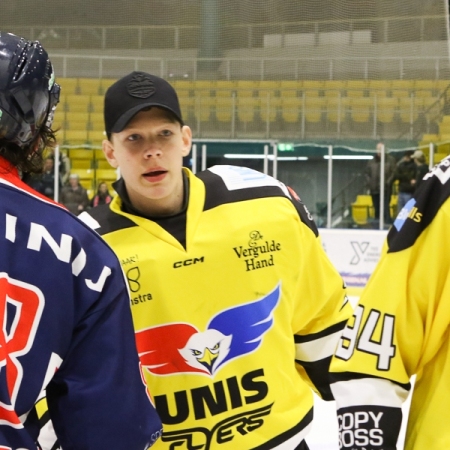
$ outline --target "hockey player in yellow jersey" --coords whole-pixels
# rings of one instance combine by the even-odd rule
[[[312,422],[313,390],[326,399],[331,399],[328,378],[329,363],[341,332],[352,311],[346,297],[343,281],[326,256],[310,214],[298,197],[279,181],[246,167],[215,166],[196,175],[182,165],[183,158],[189,154],[192,141],[191,130],[183,121],[176,93],[170,84],[161,78],[142,72],[132,72],[111,86],[105,95],[105,127],[108,139],[103,142],[103,151],[111,166],[120,170],[121,177],[114,185],[117,195],[109,205],[93,209],[79,217],[100,233],[118,255],[128,279],[138,348],[144,372],[164,427],[163,435],[155,449],[247,450],[252,449],[308,449],[304,439]]]
[[[415,375],[414,387],[406,425],[405,450],[446,450],[450,448],[450,430],[448,423],[450,364],[449,332],[450,316],[450,236],[449,232],[450,220],[450,160],[447,158],[425,175],[420,187],[399,214],[388,234],[384,252],[343,334],[331,366],[332,390],[337,402],[340,445],[344,449],[372,450],[376,449],[391,450],[396,449],[402,418],[402,405],[411,389],[411,378]]]

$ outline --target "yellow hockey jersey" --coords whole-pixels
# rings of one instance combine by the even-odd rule
[[[153,220],[124,212],[121,198],[117,195],[111,204],[93,209],[82,218],[99,232],[119,256],[132,293],[131,302],[138,348],[146,379],[164,427],[163,435],[153,448],[244,450],[249,449],[295,449],[304,438],[312,419],[313,389],[326,399],[331,398],[327,375],[330,360],[341,332],[351,314],[342,279],[328,259],[321,245],[317,230],[307,209],[283,184],[269,176],[246,168],[230,166],[215,166],[195,176],[187,168],[189,199],[185,216],[176,216],[185,238],[179,240]]]
[[[450,364],[449,332],[450,316],[450,235],[449,231],[450,223],[450,162],[447,158],[426,175],[415,195],[400,212],[388,234],[385,250],[344,332],[331,366],[332,390],[336,397],[341,448],[395,450],[402,418],[401,407],[410,389],[410,377],[416,375],[405,440],[405,450],[442,450],[450,448],[450,430],[448,423]]]

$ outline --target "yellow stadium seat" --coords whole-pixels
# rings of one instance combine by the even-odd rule
[[[100,81],[100,89],[99,93],[100,95],[104,95],[107,89],[113,84],[117,81],[117,79],[103,78],[101,78]]]
[[[104,96],[102,95],[91,95],[90,98],[90,111],[92,112],[103,113],[104,107]]]
[[[437,81],[428,79],[426,80],[422,80],[416,79],[414,83],[414,89],[417,90],[433,90],[437,89]]]
[[[181,110],[184,120],[188,120],[193,114],[195,110],[195,104],[196,100],[195,97],[179,97],[179,101]]]
[[[302,89],[306,90],[307,89],[318,90],[322,90],[324,87],[324,83],[326,83],[322,80],[303,80],[302,85]]]
[[[411,91],[404,89],[395,89],[397,90],[392,90],[392,97],[401,98],[406,98],[410,97],[411,93]]]
[[[368,97],[350,98],[351,117],[354,122],[361,123],[365,123],[369,121],[373,113],[374,106],[374,102],[373,98]]]
[[[257,82],[256,81],[257,89],[261,90],[265,90],[265,89],[273,91],[276,91],[280,89],[281,82],[277,80],[262,80]],[[301,84],[301,83],[302,82],[298,83]]]
[[[180,89],[184,89],[193,90],[195,86],[195,81],[193,80],[187,80],[182,79],[184,80],[171,80],[170,83],[176,90]]]
[[[434,143],[438,141],[439,137],[439,135],[437,134],[423,134],[422,137],[422,142],[430,143]]]
[[[365,91],[361,89],[347,89],[346,92],[347,97],[352,98],[356,98],[365,97]]]
[[[95,149],[93,150],[94,154],[94,160],[97,161],[103,159],[105,159],[105,156],[102,149]]]
[[[68,150],[68,155],[71,160],[76,160],[74,159],[92,161],[94,156],[93,150],[91,149],[79,148],[72,148]]]
[[[56,82],[60,85],[61,89],[61,95],[70,95],[77,94],[79,93],[78,82],[78,78],[73,78],[66,77],[62,78],[57,78]]]
[[[392,87],[391,80],[369,80],[368,83],[368,89],[373,90],[390,90]]]
[[[195,99],[194,115],[197,121],[202,122],[206,122],[210,120],[212,112],[212,108],[215,103],[215,97],[201,97],[197,96]]]
[[[433,97],[433,95],[434,91],[430,89],[422,89],[418,90],[415,90],[414,93],[415,97],[420,98],[426,98]]]
[[[88,129],[89,125],[89,113],[85,112],[77,112],[67,111],[66,114],[65,121],[66,125],[66,129],[75,130],[84,130]]]
[[[99,95],[101,92],[101,80],[98,78],[79,78],[78,80],[79,92],[80,94],[85,95]]]
[[[118,179],[117,171],[113,168],[108,168],[110,169],[96,169],[95,174],[97,182],[102,181],[114,181]]]
[[[105,159],[100,159],[96,161],[96,168],[99,169],[110,169],[112,168],[108,161]]]
[[[369,84],[368,80],[347,80],[346,87],[347,90],[366,90],[369,88]]]
[[[303,94],[307,97],[320,97],[323,91],[321,90],[309,88],[305,88],[307,89],[303,89]]]
[[[371,195],[365,194],[357,194],[355,202],[351,204],[354,205],[358,205],[363,206],[368,208],[367,211],[368,217],[373,218],[374,216],[374,211],[372,199]]]
[[[84,95],[78,94],[80,95],[66,95],[65,98],[66,111],[77,112],[89,112],[91,103],[90,99],[90,95]]]
[[[103,113],[92,112],[89,116],[89,129],[91,130],[100,131],[104,131],[104,118]]]
[[[281,89],[280,92],[280,97],[284,98],[287,97],[293,98],[291,97],[297,97],[298,91],[293,89]]]
[[[251,97],[247,98],[241,98],[237,97],[236,106],[237,117],[240,122],[247,123],[255,121],[256,112],[260,110],[259,109],[260,99]]]
[[[300,114],[303,110],[303,98],[299,97],[286,97],[281,99],[281,115],[284,122],[291,123],[297,123],[300,118]]]
[[[447,80],[436,80],[435,85],[436,90],[439,92],[439,91],[443,91],[448,88],[450,84],[450,80],[446,79]]]
[[[58,106],[55,112],[52,128],[55,129],[59,129],[64,128],[66,124],[65,123],[66,113],[64,109],[65,108],[58,108]]]
[[[106,135],[103,130],[89,130],[88,133],[88,138],[89,142],[93,145],[102,145],[102,140],[106,139]]]
[[[389,123],[393,122],[395,115],[397,112],[398,104],[399,106],[398,98],[391,98],[387,97],[385,98],[377,98],[376,107],[377,120],[384,123]]]
[[[416,120],[419,116],[419,109],[415,106],[415,97],[403,97],[399,99],[399,116],[402,122],[406,123],[410,123]]]
[[[258,85],[259,84],[255,81],[251,80],[238,80],[236,83],[236,88],[239,89],[248,90],[252,91],[257,89]]]
[[[440,162],[440,161],[448,156],[448,152],[436,152],[434,155],[434,163],[436,164]]]
[[[308,97],[308,95],[305,99],[305,107],[304,112],[305,118],[307,122],[316,123],[321,121],[323,114],[326,110],[326,105],[327,99],[323,97]]]
[[[74,169],[88,169],[92,168],[92,164],[91,160],[79,159],[71,159],[71,168]]]
[[[391,92],[392,91],[380,89],[370,89],[369,92],[369,97],[374,98],[382,98],[389,97],[389,96]]]
[[[92,169],[85,169],[75,168],[71,168],[70,173],[75,174],[77,174],[80,178],[80,180],[93,180],[94,178],[94,170]]]
[[[260,98],[261,101],[267,101],[267,99],[273,98],[277,97],[277,93],[280,91],[268,89],[259,89],[257,92],[257,97]]]
[[[281,98],[279,97],[269,95],[260,97],[260,104],[259,108],[260,116],[261,120],[265,123],[276,122],[278,115],[278,111],[281,106]]]
[[[345,80],[325,80],[323,84],[323,89],[326,90],[344,90],[346,89],[347,81]]]
[[[353,222],[357,225],[366,225],[368,222],[370,218],[369,210],[369,206],[355,203],[352,203],[351,207],[352,215]]]
[[[215,80],[195,80],[193,84],[194,86],[194,90],[213,90],[215,87]],[[176,88],[178,90],[184,89],[180,86]]]
[[[372,203],[372,198],[370,195],[366,194],[358,194],[355,201],[357,204],[361,204],[365,205],[372,206],[373,202]]]
[[[344,90],[332,89],[327,89],[323,91],[324,96],[328,98],[337,98],[342,96],[346,93],[345,92]],[[360,94],[363,95],[363,94],[364,93]]]
[[[250,89],[238,89],[236,92],[237,98],[243,98],[245,99],[253,97],[254,93],[254,91]]]
[[[237,83],[236,81],[230,80],[217,80],[215,84],[215,88],[216,90],[221,89],[232,90],[236,89]]]
[[[346,105],[349,103],[347,98],[338,97],[336,98],[327,98],[326,108],[327,120],[331,122],[338,123],[342,122],[346,116]]]
[[[64,133],[64,141],[66,144],[73,145],[80,145],[87,144],[88,142],[88,133],[87,129],[85,130],[73,130],[67,129]]]
[[[215,102],[214,106],[216,119],[220,122],[231,122],[233,115],[233,109],[235,104],[235,100],[231,97],[219,97],[221,96],[215,98]]]
[[[301,80],[281,80],[279,83],[279,89],[282,90],[286,89],[297,90],[301,90],[303,86],[303,81]]]
[[[399,90],[397,89],[404,90],[410,90],[408,91],[414,90],[415,83],[415,79],[402,79],[400,80],[391,80],[391,90]]]

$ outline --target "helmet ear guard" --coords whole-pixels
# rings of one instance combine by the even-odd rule
[[[21,147],[29,145],[38,135],[43,126],[51,127],[56,106],[59,101],[60,87],[54,81],[53,68],[46,52],[38,41],[28,41],[12,34],[0,32],[0,138],[11,142]]]

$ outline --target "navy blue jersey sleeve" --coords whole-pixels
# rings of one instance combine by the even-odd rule
[[[88,248],[85,267],[80,273],[74,287],[80,298],[78,303],[83,305],[84,300],[94,293],[96,300],[82,307],[80,312],[74,307],[75,326],[71,344],[59,368],[46,389],[49,414],[63,449],[89,449],[112,448],[119,450],[144,449],[152,446],[160,435],[161,423],[151,402],[147,388],[143,381],[135,341],[128,292],[122,270],[116,257],[90,229],[89,243],[82,248]]]

